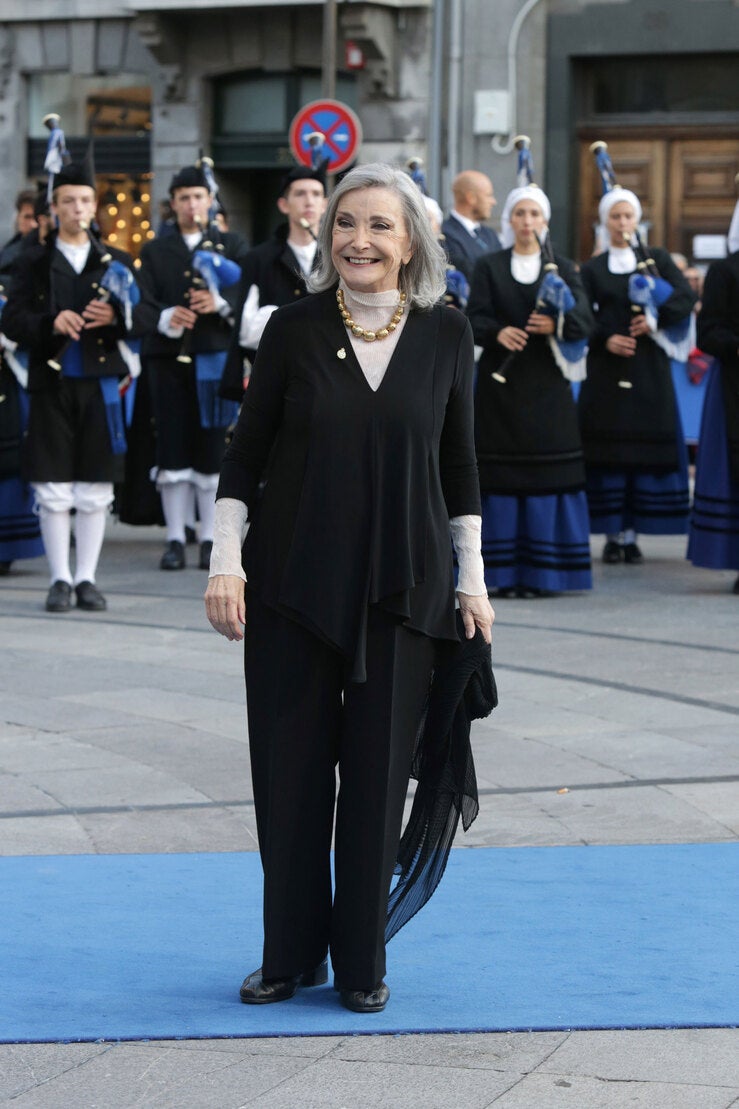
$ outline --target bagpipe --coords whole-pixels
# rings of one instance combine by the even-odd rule
[[[113,259],[111,254],[99,240],[87,223],[80,221],[80,229],[86,231],[92,248],[105,268],[97,287],[96,300],[105,303],[112,301],[123,311],[126,330],[130,331],[132,324],[132,310],[140,299],[140,292],[133,274],[124,263]],[[119,347],[130,373],[122,380],[120,388],[122,393],[141,370],[137,353],[123,342]],[[74,340],[69,338],[54,357],[47,360],[47,365],[56,372],[61,372],[63,359]]]
[[[203,237],[199,247],[193,254],[192,263],[193,274],[192,287],[206,289],[217,299],[221,289],[231,287],[241,279],[241,266],[225,257],[225,246],[216,218],[217,214],[223,210],[219,198],[219,189],[214,172],[214,163],[212,159],[201,155],[196,164],[202,170],[212,201],[209,209],[207,226],[203,226],[202,220],[196,216],[195,222],[202,232]],[[193,329],[186,330],[182,338],[177,361],[186,364],[192,364],[192,356],[190,350]]]
[[[628,292],[632,313],[644,315],[648,320],[652,337],[671,359],[686,362],[690,352],[690,315],[672,324],[659,328],[658,323],[659,310],[674,293],[674,287],[660,275],[658,268],[637,227],[632,234],[624,233],[624,245],[632,247],[636,260],[636,271],[629,276]],[[606,142],[599,140],[590,145],[601,181],[603,195],[619,188]],[[625,378],[617,382],[621,388],[633,388],[633,383]]]
[[[214,299],[218,301],[222,289],[230,288],[240,281],[242,274],[241,266],[227,257],[220,229],[215,218],[218,211],[222,211],[218,197],[218,186],[215,179],[212,159],[201,157],[198,163],[206,179],[213,201],[209,211],[207,228],[202,229],[202,221],[196,218],[195,222],[203,231],[203,239],[193,254],[191,287],[208,290]],[[194,327],[184,331],[176,361],[185,364],[195,364],[195,374],[201,425],[205,428],[228,427],[235,419],[238,412],[238,403],[220,396],[219,391],[227,354],[222,350],[191,354]]]
[[[231,287],[240,280],[242,271],[237,263],[227,258],[223,252],[224,248],[217,225],[213,219],[208,226],[208,233],[211,237],[203,240],[200,246],[194,253],[192,259],[193,278],[191,283],[193,288],[207,288],[214,298],[219,298],[221,289]],[[180,349],[176,360],[187,365],[193,362],[190,348],[194,328],[185,331],[181,341]],[[194,221],[200,226],[201,222],[197,217]]]
[[[576,305],[576,299],[569,286],[560,275],[547,226],[540,240],[542,267],[542,278],[536,294],[535,312],[552,317],[555,321],[555,334],[546,337],[556,363],[565,378],[572,382],[583,381],[586,375],[587,339],[565,340],[563,336],[565,317]],[[533,180],[534,165],[530,149],[531,139],[525,135],[517,135],[513,143],[518,152],[518,159],[516,180],[517,188],[536,187]],[[518,353],[513,350],[491,376],[500,383],[506,383],[506,370]]]

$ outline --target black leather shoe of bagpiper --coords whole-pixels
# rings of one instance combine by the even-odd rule
[[[608,540],[604,546],[602,554],[602,561],[607,564],[615,564],[621,562],[624,556],[624,550],[620,544],[613,540]]]
[[[738,595],[739,595],[739,576],[737,576],[732,588],[732,593]]]
[[[634,565],[643,563],[644,559],[641,551],[636,543],[629,543],[624,546],[624,559],[625,563]]]
[[[299,976],[277,979],[263,980],[261,967],[245,978],[240,989],[240,1000],[246,1004],[267,1004],[282,1001],[293,997],[299,987],[311,987],[325,984],[328,979],[327,961],[323,961],[318,967]]]
[[[70,610],[71,604],[71,585],[64,581],[58,580],[53,583],[48,592],[45,604],[46,611],[51,612],[65,612]]]
[[[340,1001],[345,1008],[358,1013],[368,1013],[381,1012],[385,1008],[390,996],[389,988],[383,981],[371,990],[366,991],[339,988]]]
[[[209,570],[211,554],[213,545],[211,540],[206,540],[201,543],[200,548],[199,567],[200,569]]]
[[[164,570],[179,570],[185,568],[185,551],[183,543],[176,540],[171,540],[168,544],[166,549],[160,561],[160,568]]]
[[[0,576],[7,576],[10,572],[12,561],[0,561]]]
[[[107,607],[107,603],[104,597],[93,583],[89,581],[83,581],[75,586],[75,591],[77,599],[77,607],[86,611],[104,611]]]

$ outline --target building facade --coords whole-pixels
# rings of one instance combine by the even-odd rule
[[[701,242],[709,253],[725,231],[735,198],[734,177],[739,169],[739,6],[732,0],[378,0],[372,3],[336,0],[336,96],[358,113],[364,134],[358,158],[403,163],[412,156],[423,156],[431,192],[447,207],[452,177],[462,168],[478,168],[491,175],[500,199],[515,182],[515,134],[530,135],[538,179],[552,197],[555,242],[579,258],[590,254],[598,185],[588,148],[596,137],[607,140],[619,178],[643,198],[652,241],[692,256]],[[231,224],[254,242],[264,239],[274,223],[277,182],[292,158],[287,138],[290,121],[303,105],[322,96],[325,5],[305,0],[230,3],[220,0],[114,0],[103,7],[91,0],[5,0],[0,21],[0,163],[3,167],[0,226],[11,230],[14,191],[42,175],[46,112],[59,112],[72,154],[80,155],[93,137],[104,234],[135,252],[155,232],[172,172],[202,153],[212,155]]]

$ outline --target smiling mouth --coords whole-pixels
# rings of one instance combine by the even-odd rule
[[[360,266],[373,264],[378,260],[374,258],[368,258],[348,257],[344,259],[351,265],[356,265]]]

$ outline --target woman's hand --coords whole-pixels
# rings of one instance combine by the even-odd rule
[[[606,341],[605,346],[609,352],[618,356],[627,358],[633,356],[636,351],[636,339],[632,337],[618,334],[612,334]]]
[[[243,628],[245,624],[245,597],[244,582],[238,575],[214,575],[209,580],[204,599],[207,616],[213,628],[230,641],[241,641],[243,637]]]
[[[512,326],[503,327],[498,333],[497,338],[498,343],[506,349],[510,351],[520,351],[524,349],[528,340],[528,335],[526,331]]]
[[[527,321],[526,331],[531,334],[542,335],[552,335],[555,331],[555,321],[553,317],[544,313],[532,312]]]
[[[467,638],[469,639],[474,636],[476,628],[480,628],[486,643],[491,644],[491,631],[495,616],[494,611],[489,601],[487,594],[477,596],[461,593],[457,593],[460,608]]]

